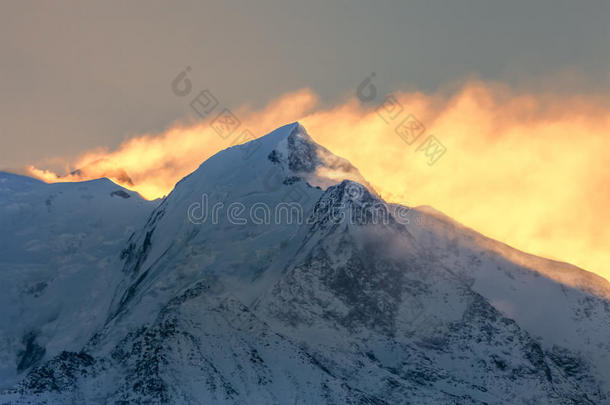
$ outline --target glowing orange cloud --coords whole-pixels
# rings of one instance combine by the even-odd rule
[[[610,215],[608,211],[610,174],[606,152],[610,150],[610,110],[606,102],[592,97],[562,96],[550,94],[518,94],[501,85],[473,82],[452,94],[395,93],[396,100],[403,109],[401,116],[387,123],[375,109],[384,99],[379,96],[363,105],[355,98],[333,108],[325,109],[316,108],[317,98],[309,89],[286,95],[260,111],[252,111],[245,108],[235,111],[245,128],[260,136],[285,123],[300,120],[315,140],[352,162],[386,200],[412,205],[431,205],[459,221],[489,236],[531,253],[570,262],[606,277],[610,276]],[[81,171],[61,178],[55,173],[30,167],[28,173],[45,181],[74,181],[107,176],[125,187],[136,190],[147,198],[157,198],[170,192],[176,182],[216,152],[231,145],[232,138],[222,140],[206,122],[190,125],[179,125],[158,135],[145,135],[128,140],[115,151],[98,150],[87,152],[70,166]],[[410,113],[425,125],[426,131],[409,146],[395,131],[398,122]],[[434,165],[429,166],[425,154],[418,148],[430,133],[443,143],[447,151]]]
[[[47,182],[81,181],[103,177],[107,177],[126,188],[138,191],[144,197],[150,199],[162,197],[170,192],[178,180],[195,170],[201,163],[217,152],[230,146],[238,136],[240,131],[225,139],[221,138],[210,125],[209,120],[190,125],[177,125],[161,134],[148,134],[127,140],[115,151],[100,149],[87,152],[70,165],[70,170],[77,169],[75,173],[61,176],[53,172],[31,166],[27,168],[29,174]],[[278,123],[290,122],[312,110],[317,102],[317,97],[307,89],[283,97],[272,103],[262,111],[252,112],[245,108],[234,111],[242,122],[240,129],[247,129],[256,137],[266,133]]]

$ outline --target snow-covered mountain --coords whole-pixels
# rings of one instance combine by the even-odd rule
[[[112,270],[121,264],[117,252],[123,247],[131,233],[142,226],[156,205],[106,179],[85,182],[47,184],[30,178],[7,173],[0,174],[0,387],[4,388],[17,382],[31,366],[52,358],[64,350],[79,350],[88,340],[106,314],[108,293],[117,283],[118,272]]]
[[[0,263],[3,293],[1,357],[3,390],[0,403],[207,403],[280,404],[321,403],[386,404],[407,403],[502,404],[515,403],[602,404],[610,402],[610,285],[606,280],[573,266],[528,255],[477,234],[428,207],[411,208],[385,203],[352,165],[314,142],[298,123],[284,126],[257,140],[219,152],[178,183],[172,193],[160,203],[149,203],[106,180],[52,186],[9,175],[0,176],[0,222],[6,242]],[[47,194],[57,196],[45,204]]]

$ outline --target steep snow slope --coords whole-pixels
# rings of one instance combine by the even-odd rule
[[[337,157],[329,158],[330,153],[314,143],[301,125],[293,124],[279,129],[244,146],[233,147],[210,158],[196,171],[179,182],[171,194],[154,213],[143,231],[132,240],[126,250],[125,279],[115,298],[111,317],[121,315],[123,310],[135,311],[141,307],[143,312],[134,314],[135,319],[142,320],[155,315],[149,308],[159,306],[186,286],[204,276],[220,276],[232,280],[231,293],[248,302],[258,296],[283,269],[298,247],[297,241],[306,230],[300,226],[323,191],[312,184],[328,184],[333,180],[320,174],[321,168],[343,177],[361,178],[357,170],[346,161]],[[302,214],[289,219],[289,214],[280,207],[294,202],[303,207]],[[127,303],[148,299],[148,303],[135,308]],[[214,215],[213,206],[219,207]]]
[[[504,315],[515,320],[532,335],[539,337],[544,348],[550,350],[555,346],[568,348],[581,355],[597,368],[597,372],[603,379],[604,391],[610,392],[610,345],[610,283],[601,277],[568,264],[545,259],[521,252],[502,243],[492,240],[464,227],[440,213],[428,207],[411,210],[409,217],[411,221],[410,232],[430,250],[441,265],[468,281],[473,290],[483,295]]]
[[[188,403],[538,403],[581,404],[608,403],[608,302],[603,296],[608,284],[570,266],[526,255],[483,237],[430,210],[384,204],[352,165],[315,144],[299,124],[290,124],[245,145],[218,153],[177,184],[173,192],[155,209],[146,222],[122,247],[121,279],[102,310],[104,322],[82,347],[68,349],[36,368],[14,388],[0,395],[1,400],[97,403],[128,401]]]
[[[136,228],[140,227],[156,205],[106,179],[77,183],[46,184],[30,178],[6,173],[0,173],[0,275],[0,387],[10,385],[32,366],[56,355],[62,350],[77,350],[86,342],[105,315],[116,278],[120,275],[117,252]]]

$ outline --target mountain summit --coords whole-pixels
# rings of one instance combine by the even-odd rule
[[[52,260],[70,261],[69,277],[58,267],[40,268],[26,279],[7,279],[11,302],[26,302],[28,312],[55,301],[60,290],[88,309],[77,312],[59,305],[40,317],[19,317],[19,312],[1,319],[6,343],[1,345],[5,380],[0,402],[27,403],[227,403],[269,404],[320,403],[377,404],[415,403],[492,404],[520,403],[607,404],[610,396],[610,288],[605,280],[575,267],[531,256],[479,235],[429,208],[410,208],[384,202],[353,165],[314,142],[301,125],[293,122],[251,142],[219,152],[182,180],[154,209],[143,203],[136,216],[132,212],[134,199],[113,198],[113,217],[99,216],[105,206],[88,204],[109,195],[106,184],[90,184],[85,194],[80,183],[64,184],[66,199],[51,200],[53,212],[38,221],[39,235],[28,233],[20,243],[34,247],[52,243],[57,214],[75,208],[79,214],[65,234],[81,235],[82,241]],[[0,187],[0,197],[11,202],[0,214],[0,221],[13,223],[15,233],[29,221],[24,206],[43,207],[51,185],[23,181],[22,188],[37,191],[17,192]],[[14,275],[14,262],[25,268],[29,249],[25,247],[11,263],[0,262],[2,274]],[[133,217],[132,233],[117,233],[116,224],[125,229],[125,215]],[[96,251],[94,241],[111,241],[107,252]],[[84,218],[99,218],[92,232]],[[90,281],[103,280],[102,289]],[[58,333],[56,319],[64,320]]]

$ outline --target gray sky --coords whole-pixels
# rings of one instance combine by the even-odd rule
[[[500,81],[522,88],[572,92],[610,92],[610,1],[394,1],[265,1],[171,2],[53,2],[1,1],[0,10],[0,169],[14,168],[54,156],[70,157],[95,146],[116,147],[122,140],[136,133],[159,131],[189,114],[185,101],[171,94],[170,82],[186,65],[192,66],[192,77],[197,86],[209,87],[225,105],[234,106],[249,103],[258,107],[286,92],[309,86],[322,97],[322,103],[331,104],[346,98],[369,72],[376,72],[380,90],[415,90],[433,91],[457,84],[469,77]]]

